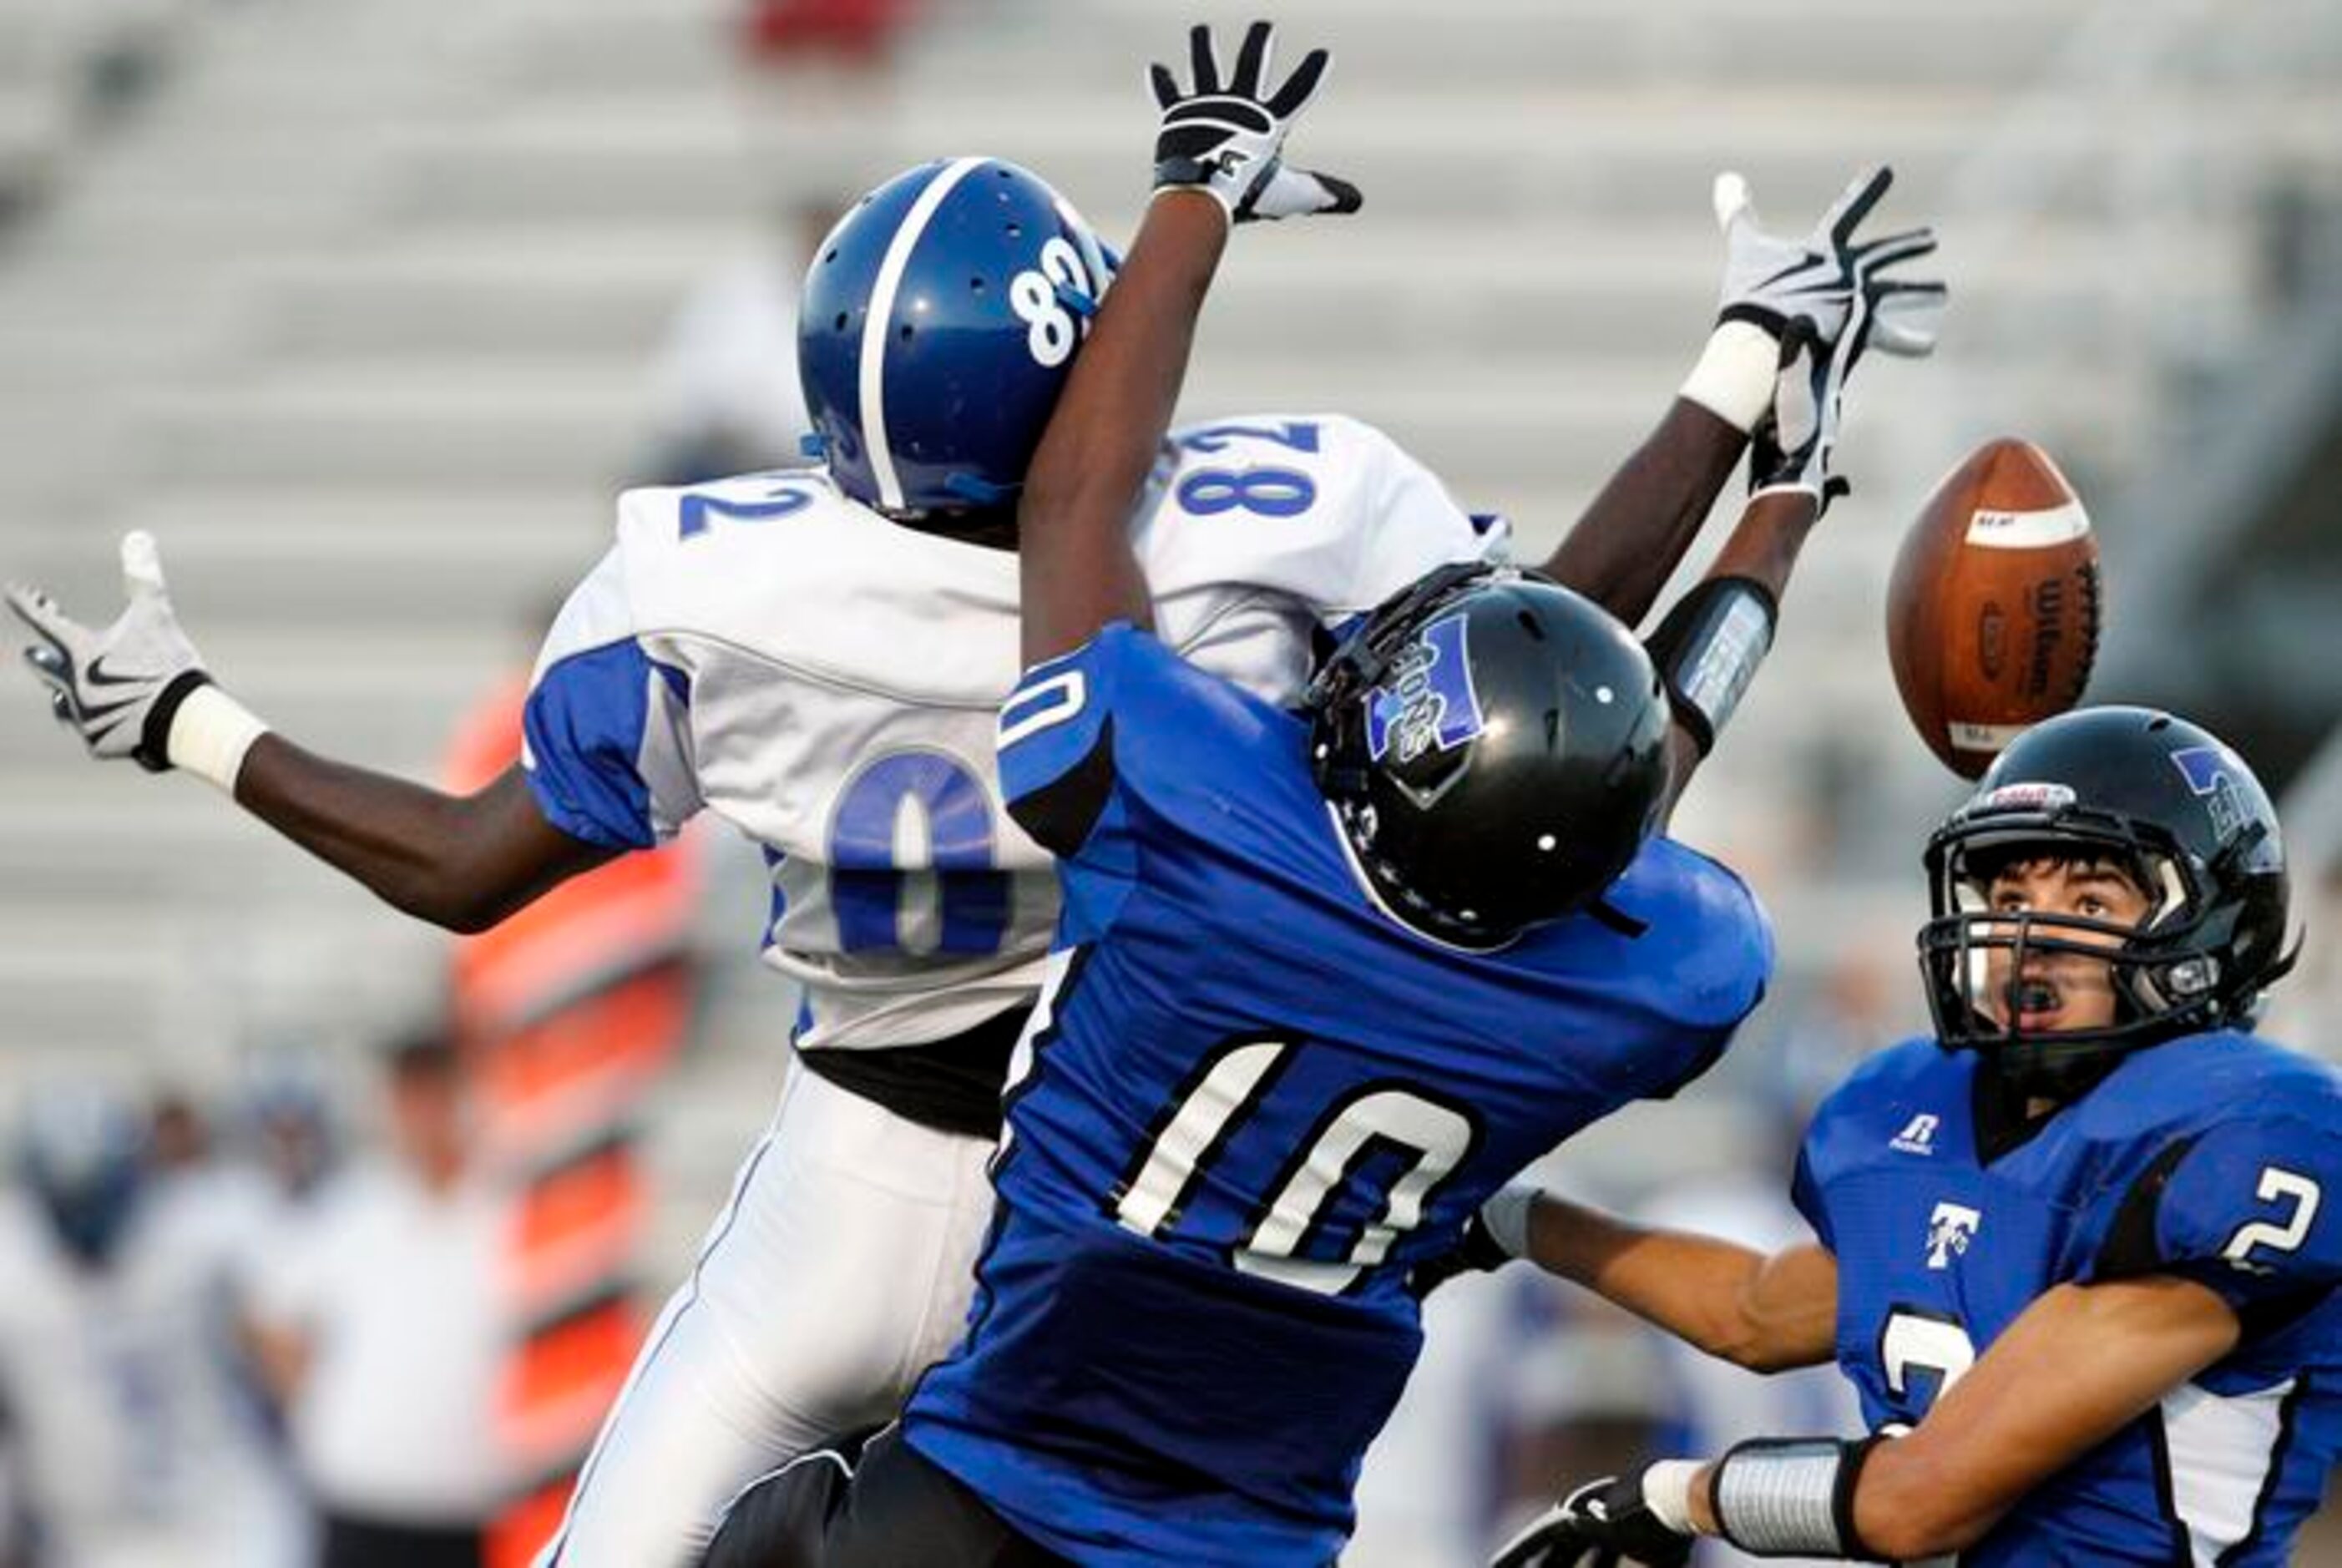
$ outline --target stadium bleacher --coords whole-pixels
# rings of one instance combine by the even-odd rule
[[[325,750],[411,772],[428,769],[455,714],[531,644],[524,619],[593,560],[641,421],[645,363],[671,303],[793,195],[858,187],[914,158],[984,149],[1041,167],[1110,232],[1126,230],[1146,191],[1136,47],[1175,51],[1181,22],[1151,0],[968,0],[939,10],[887,80],[742,72],[719,0],[9,0],[0,21],[0,190],[37,189],[0,257],[0,565],[92,612],[110,603],[113,538],[136,525],[161,537],[185,616],[215,669],[260,713]],[[2187,381],[2256,351],[2271,315],[2253,210],[2274,181],[2342,187],[2332,116],[2342,25],[2318,0],[2268,0],[2244,17],[2200,5],[2001,0],[1931,10],[1807,0],[1780,7],[1522,0],[1295,0],[1283,18],[1338,48],[1342,86],[1311,125],[1312,152],[1367,190],[1356,224],[1244,237],[1208,321],[1187,405],[1196,412],[1336,404],[1386,424],[1477,507],[1506,511],[1532,546],[1546,544],[1662,405],[1699,341],[1715,285],[1708,176],[1738,165],[1773,214],[1815,211],[1862,158],[1896,163],[1895,214],[1939,222],[1956,310],[1940,364],[1867,370],[1847,460],[1859,490],[1808,558],[1782,648],[1686,824],[1748,864],[1777,914],[1793,965],[1848,924],[1902,935],[1917,913],[1911,832],[1950,792],[1902,734],[1878,641],[1880,591],[1902,518],[1937,473],[1980,436],[2017,429],[2043,441],[2102,508],[2109,553],[2126,550],[2114,501],[2165,458]],[[0,704],[0,1074],[47,1058],[171,1051],[217,1061],[257,1019],[322,1014],[326,1032],[361,1032],[426,995],[430,940],[185,782],[90,768],[22,684]],[[706,1073],[768,1084],[790,1011],[759,975],[725,986]],[[91,131],[74,95],[99,54],[165,37],[169,60],[135,118]],[[1881,784],[1846,821],[1828,887],[1807,886],[1818,774],[1848,769]],[[662,1138],[692,1180],[717,1181],[736,1145],[684,1130]],[[746,964],[756,904],[745,895],[716,938]],[[743,1113],[686,1084],[678,1127]]]

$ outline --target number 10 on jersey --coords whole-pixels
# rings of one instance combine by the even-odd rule
[[[1410,1089],[1386,1082],[1365,1084],[1334,1097],[1315,1118],[1309,1133],[1267,1183],[1255,1211],[1259,1216],[1229,1260],[1238,1270],[1324,1294],[1343,1294],[1387,1257],[1396,1240],[1420,1223],[1432,1191],[1470,1154],[1477,1134],[1469,1117]],[[1230,1041],[1206,1060],[1183,1095],[1156,1120],[1155,1136],[1133,1162],[1110,1200],[1110,1212],[1123,1227],[1153,1239],[1172,1232],[1200,1175],[1261,1106],[1296,1047],[1282,1040]],[[1390,1167],[1393,1162],[1369,1159],[1377,1151],[1396,1154],[1399,1168],[1346,1247],[1328,1227],[1328,1216],[1345,1188],[1366,1179],[1360,1171]]]

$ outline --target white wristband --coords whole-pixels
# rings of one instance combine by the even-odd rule
[[[1733,320],[1721,323],[1710,336],[1696,365],[1677,393],[1681,397],[1702,405],[1744,433],[1751,431],[1773,404],[1782,347],[1777,338],[1751,321]]]
[[[1696,1461],[1669,1460],[1654,1463],[1645,1470],[1640,1482],[1645,1504],[1661,1523],[1686,1537],[1696,1534],[1690,1510],[1690,1489],[1702,1466]]]
[[[203,777],[233,797],[236,776],[248,749],[270,727],[215,685],[205,684],[188,694],[172,716],[167,744],[168,759],[175,767]]]
[[[1528,1229],[1531,1211],[1540,1190],[1536,1185],[1517,1183],[1502,1189],[1485,1203],[1480,1212],[1480,1220],[1488,1235],[1507,1256],[1516,1259],[1527,1255],[1529,1246]]]

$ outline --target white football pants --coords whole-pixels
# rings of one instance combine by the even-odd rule
[[[993,1144],[923,1128],[792,1064],[773,1124],[742,1164],[730,1200],[710,1231],[690,1277],[674,1293],[650,1333],[586,1463],[562,1528],[537,1559],[537,1568],[682,1568],[697,1562],[726,1503],[749,1482],[829,1436],[890,1420],[920,1371],[952,1347],[961,1333],[993,1197],[985,1174]]]

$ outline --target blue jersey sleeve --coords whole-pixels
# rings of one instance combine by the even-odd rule
[[[575,837],[612,849],[647,848],[674,833],[700,805],[690,758],[689,683],[683,672],[652,661],[634,638],[625,614],[621,559],[615,550],[573,594],[550,631],[524,712],[524,764],[533,794],[549,823]]]
[[[1129,627],[1117,622],[1073,652],[1028,669],[1001,709],[996,738],[1000,776],[1008,813],[1037,844],[1061,858],[1076,856],[1090,840],[1106,809],[1116,784],[1113,674]]]
[[[2225,1122],[2174,1140],[2120,1196],[2087,1278],[2110,1279],[2149,1273],[2174,1273],[2208,1286],[2249,1320],[2256,1311],[2312,1305],[2342,1283],[2342,1215],[2327,1201],[2342,1193],[2342,1134],[2293,1116],[2278,1114]]]
[[[1192,665],[1150,634],[1119,622],[1107,625],[1082,648],[1028,670],[1001,710],[997,735],[1000,774],[1008,811],[1030,836],[1062,860],[1110,855],[1125,797],[1144,791],[1138,774],[1151,770],[1158,782],[1194,756],[1216,724],[1206,698],[1233,699],[1235,688]]]
[[[1800,1148],[1791,1183],[1792,1203],[1825,1248],[1835,1254],[1837,1249],[1823,1188],[1816,1173],[1811,1133]]]

